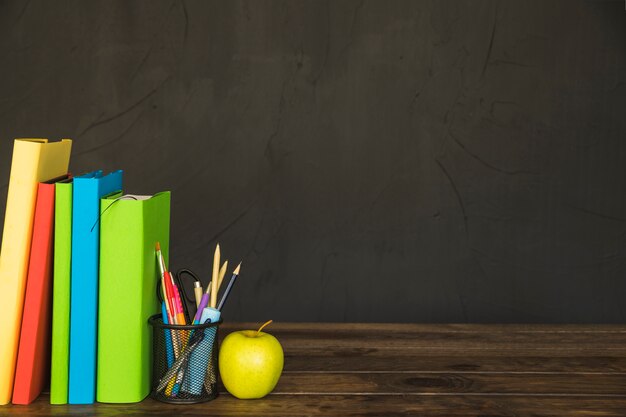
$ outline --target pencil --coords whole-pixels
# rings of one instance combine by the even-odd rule
[[[222,264],[222,268],[221,266],[219,273],[216,297],[217,297],[227,270],[228,264],[228,260],[227,260]],[[216,303],[217,305],[217,300]]]
[[[198,324],[202,314],[203,309],[209,305],[209,298],[212,291],[212,284],[214,280],[213,280],[208,284],[206,292],[202,296],[198,305],[196,313],[194,317],[193,324]],[[228,263],[227,260],[222,266],[219,273],[218,280],[218,292],[219,290],[219,286],[225,275]]]
[[[228,296],[231,291],[236,280],[240,272],[241,262],[240,263],[233,272],[233,275],[232,275],[227,287],[221,299],[217,308],[217,309],[221,311],[226,301]]]
[[[218,243],[214,253],[214,258],[212,276],[212,283],[211,281],[212,287],[210,297],[210,306],[215,308],[217,301],[217,296],[219,279],[220,259],[220,247]]]

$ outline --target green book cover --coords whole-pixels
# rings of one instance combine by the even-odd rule
[[[68,399],[69,347],[70,293],[71,265],[72,206],[72,194],[73,190],[72,179],[55,183],[54,245],[52,324],[50,399],[50,404],[66,404]]]
[[[117,403],[139,402],[149,394],[151,386],[152,346],[152,333],[148,323],[149,316],[161,312],[155,291],[159,278],[155,252],[156,241],[160,243],[163,254],[167,258],[169,246],[170,192],[163,192],[152,196],[111,195],[101,200],[100,233],[100,260],[98,324],[97,387],[96,397],[98,402]]]

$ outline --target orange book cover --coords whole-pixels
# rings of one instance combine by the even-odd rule
[[[41,392],[49,378],[50,360],[51,302],[53,248],[54,208],[55,182],[60,179],[56,179],[51,181],[38,184],[37,196],[35,210],[33,232],[27,278],[24,306],[12,400],[13,404],[28,404],[34,401]]]

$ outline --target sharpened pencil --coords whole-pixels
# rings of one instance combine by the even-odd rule
[[[217,296],[219,279],[220,261],[220,247],[218,243],[214,253],[214,258],[212,276],[212,280],[211,285],[212,285],[210,297],[210,306],[214,309],[217,303]]]
[[[237,267],[233,272],[233,275],[232,275],[227,287],[221,299],[217,308],[217,309],[221,311],[226,301],[228,296],[231,291],[236,280],[240,272],[241,262],[240,263]]]

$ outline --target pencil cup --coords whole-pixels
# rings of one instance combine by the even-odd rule
[[[207,321],[198,325],[174,325],[164,324],[161,315],[154,315],[148,320],[153,330],[153,369],[151,398],[167,403],[188,404],[209,401],[217,397],[218,393],[217,389],[218,369],[217,361],[218,355],[218,342],[217,333],[221,320],[214,322]]]

